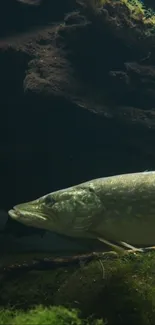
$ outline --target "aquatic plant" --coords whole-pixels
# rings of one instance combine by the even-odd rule
[[[61,307],[52,307],[47,308],[40,306],[37,307],[27,312],[22,311],[4,310],[5,309],[0,310],[0,324],[3,325],[10,325],[8,324],[17,325],[30,325],[28,324],[36,325],[40,325],[44,324],[49,325],[89,325],[89,320],[83,320],[79,318],[79,312],[76,310],[70,310],[60,306]],[[104,325],[104,324],[103,320],[95,320],[91,322],[91,325]]]
[[[78,320],[70,323],[76,325],[99,325],[103,324],[114,325],[135,325],[139,324],[144,325],[155,325],[155,282],[154,278],[155,262],[155,253],[142,254],[113,258],[108,255],[100,261],[98,260],[82,266],[63,267],[53,270],[32,271],[15,276],[10,275],[1,281],[0,290],[0,324],[10,324],[14,325],[25,324],[48,324],[49,318],[58,319],[61,315],[62,325],[66,325],[64,320],[73,315],[70,312],[74,310],[73,320]],[[41,323],[36,322],[38,317],[41,321]],[[79,314],[77,310],[81,310]],[[51,322],[52,325],[56,324]]]
[[[83,2],[89,9],[96,11],[97,8],[106,7],[107,5],[114,6],[124,6],[124,14],[125,12],[125,6],[128,10],[128,18],[131,18],[135,20],[140,21],[146,25],[148,25],[148,27],[150,30],[150,32],[152,32],[151,28],[153,28],[154,31],[155,19],[155,12],[150,8],[146,8],[145,4],[139,0],[83,0]]]

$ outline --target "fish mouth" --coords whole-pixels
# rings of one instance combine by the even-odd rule
[[[8,215],[13,219],[16,221],[21,223],[27,226],[32,227],[39,228],[47,230],[51,230],[55,229],[55,224],[56,222],[54,217],[49,216],[49,213],[45,213],[47,212],[41,210],[41,208],[38,208],[38,206],[30,204],[22,204],[15,206],[11,209],[8,211]]]
[[[20,217],[20,213],[16,208],[15,206],[14,208],[8,211],[9,216],[13,218],[14,219],[18,219],[16,218]]]
[[[31,216],[29,217],[34,217],[39,219],[46,220],[46,216],[45,216],[41,213],[33,212],[33,209],[32,211],[30,210],[22,209],[18,209],[18,207],[14,206],[16,207],[12,207],[14,208],[8,211],[9,216],[10,216],[15,219],[17,219],[21,217],[27,217]]]

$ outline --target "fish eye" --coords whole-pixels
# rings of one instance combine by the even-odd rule
[[[52,196],[50,195],[48,195],[44,200],[45,205],[49,206],[49,207],[54,205],[56,202]]]

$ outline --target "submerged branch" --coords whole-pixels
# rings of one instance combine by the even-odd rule
[[[81,264],[85,264],[90,262],[94,260],[102,258],[102,259],[110,257],[116,257],[117,253],[113,252],[109,252],[101,253],[92,252],[93,253],[72,256],[56,257],[48,257],[41,259],[36,259],[29,261],[31,262],[24,261],[24,263],[18,264],[14,264],[0,268],[0,275],[1,277],[6,276],[17,276],[20,274],[34,270],[46,270],[69,266],[73,266],[78,265],[80,268]]]

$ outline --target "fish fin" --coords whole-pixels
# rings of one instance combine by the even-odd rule
[[[146,247],[142,248],[138,248],[131,245],[127,243],[122,241],[118,242],[118,246],[117,244],[114,244],[107,240],[103,238],[99,237],[97,239],[102,242],[111,247],[116,252],[122,255],[130,253],[135,253],[140,252],[144,253],[146,252],[155,251],[155,246]],[[119,246],[119,244],[123,246],[124,248],[123,248]],[[129,250],[125,250],[126,247]]]
[[[155,250],[155,246],[151,246],[149,247],[140,248],[144,251],[143,252],[155,251],[153,250]]]
[[[118,246],[119,245],[114,244],[107,240],[103,238],[100,237],[96,238],[100,241],[113,248],[114,250],[115,251],[120,254],[124,254],[125,253],[125,249]]]
[[[120,241],[120,244],[125,247],[128,248],[129,248],[130,252],[132,251],[132,250],[136,252],[136,251],[139,252],[137,251],[142,252],[147,252],[155,250],[155,246],[151,246],[142,248],[137,248],[125,242]]]
[[[143,249],[135,247],[125,242],[121,241],[120,242],[120,243],[123,247],[128,248],[132,250],[133,249],[134,250],[138,250],[139,249],[141,251]]]
[[[128,252],[130,253],[134,252],[132,253],[136,252],[134,253],[138,252],[142,252],[143,253],[153,251],[155,250],[155,246],[152,246],[140,248],[135,247],[125,242],[120,241],[120,244],[125,247],[129,249]]]

